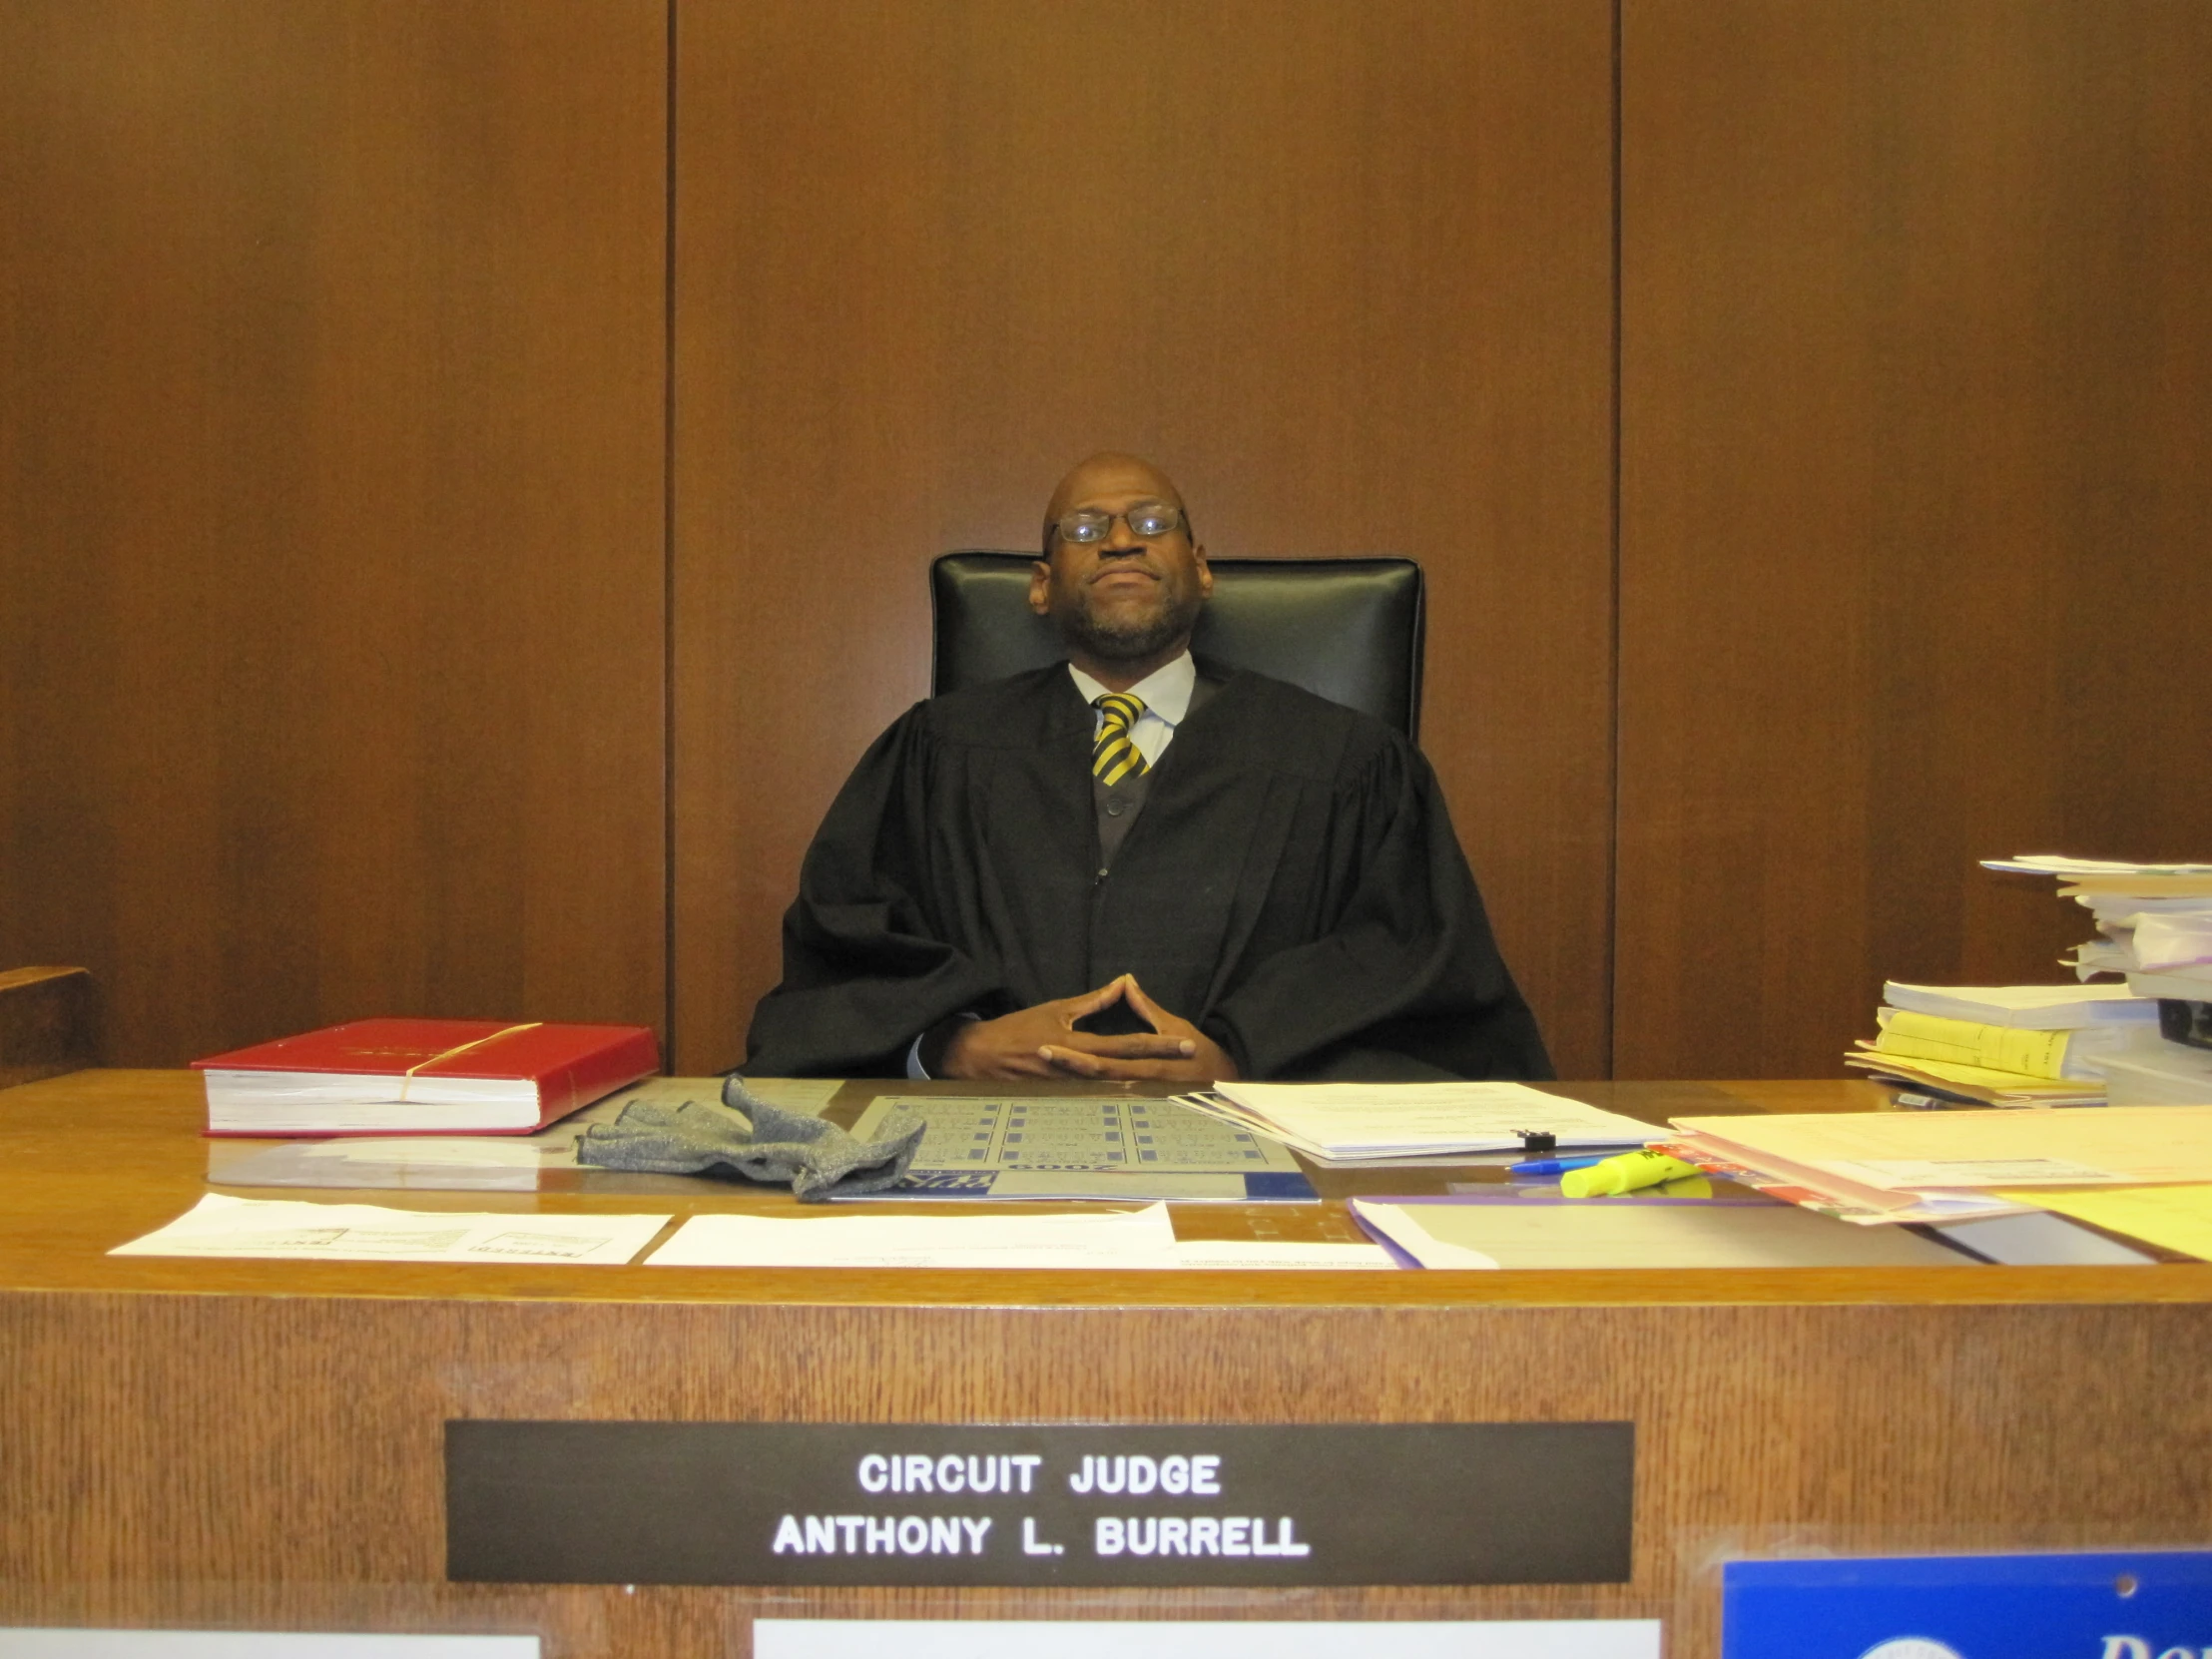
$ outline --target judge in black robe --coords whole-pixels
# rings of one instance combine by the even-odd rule
[[[1095,715],[1062,665],[917,704],[872,746],[834,803],[805,860],[800,895],[784,920],[785,979],[757,1008],[747,1068],[763,1075],[903,1076],[915,1036],[963,1014],[992,1018],[1134,977],[1152,1002],[1185,1017],[1251,1078],[1545,1078],[1552,1074],[1537,1028],[1499,955],[1432,772],[1410,742],[1374,719],[1258,674],[1210,675],[1201,664],[1201,694],[1150,776],[1142,807],[1108,865],[1102,865],[1091,764]],[[1136,1024],[1117,1006],[1091,1027]]]
[[[1079,464],[1055,490],[1028,599],[1067,640],[1070,663],[919,704],[873,746],[834,803],[804,863],[800,895],[784,921],[785,979],[757,1008],[747,1066],[765,1074],[1082,1078],[1190,1082],[1230,1078],[1547,1078],[1551,1071],[1535,1024],[1502,964],[1431,771],[1409,742],[1373,719],[1257,674],[1195,675],[1184,659],[1212,578],[1173,481],[1136,457],[1108,453]]]

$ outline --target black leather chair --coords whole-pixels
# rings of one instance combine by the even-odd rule
[[[1417,741],[1424,638],[1423,585],[1420,567],[1408,558],[1367,557],[1302,560],[1231,558],[1209,560],[1216,586],[1193,635],[1193,654],[1226,668],[1258,671],[1375,716]],[[1065,653],[1053,625],[1031,612],[1026,598],[1034,554],[961,550],[938,557],[931,569],[933,624],[932,692],[942,693],[1062,661]]]

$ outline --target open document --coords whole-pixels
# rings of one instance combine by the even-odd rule
[[[1506,1082],[1451,1082],[1404,1084],[1273,1084],[1224,1081],[1212,1092],[1177,1099],[1331,1163],[1417,1156],[1522,1150],[1531,1136],[1549,1135],[1558,1148],[1619,1148],[1640,1146],[1663,1133],[1652,1125],[1521,1084]]]
[[[542,1263],[620,1265],[631,1261],[671,1218],[667,1215],[505,1214],[409,1211],[376,1206],[248,1200],[210,1193],[176,1222],[110,1251],[116,1255],[469,1263]]]

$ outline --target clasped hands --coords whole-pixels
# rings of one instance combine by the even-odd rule
[[[994,1019],[963,1022],[949,1033],[931,1071],[935,1076],[966,1079],[1079,1077],[1088,1079],[1205,1082],[1237,1078],[1237,1067],[1227,1052],[1190,1022],[1155,1003],[1128,973],[1082,995],[1034,1005]],[[1077,1030],[1076,1022],[1117,1004],[1122,1002],[1153,1027],[1152,1031],[1107,1036]]]

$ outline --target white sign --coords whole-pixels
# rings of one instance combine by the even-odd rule
[[[1659,1659],[1661,1626],[1658,1620],[1581,1620],[1429,1622],[1090,1621],[1085,1622],[956,1620],[868,1621],[760,1619],[754,1624],[754,1659],[1033,1659],[1040,1653],[1059,1659],[1125,1659],[1134,1652],[1152,1659],[1343,1659],[1350,1653],[1365,1659]]]
[[[0,1629],[0,1659],[540,1659],[540,1640],[536,1636],[275,1633],[204,1631],[61,1629]]]

